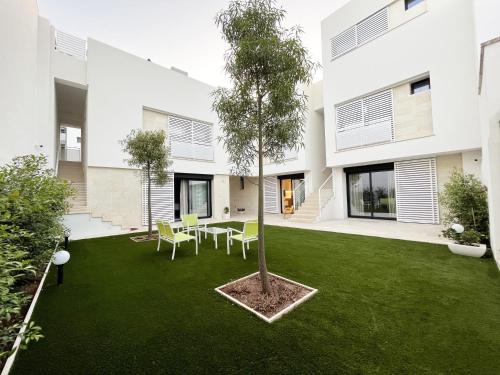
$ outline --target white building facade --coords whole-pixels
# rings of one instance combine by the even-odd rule
[[[197,213],[200,218],[222,219],[225,206],[229,208],[229,168],[224,150],[217,140],[219,133],[218,120],[211,108],[211,93],[215,88],[194,79],[178,69],[168,69],[94,40],[82,40],[54,29],[48,21],[39,16],[36,0],[2,1],[0,5],[0,26],[4,36],[0,42],[3,51],[10,51],[0,62],[2,82],[0,105],[4,135],[0,141],[2,164],[19,155],[38,153],[47,155],[49,163],[61,177],[69,180],[77,190],[77,197],[73,200],[72,215],[82,216],[91,222],[94,217],[121,229],[138,228],[147,223],[145,184],[140,173],[128,165],[120,143],[133,129],[161,129],[166,130],[173,160],[171,178],[167,185],[153,187],[153,219],[177,220],[182,213]],[[79,222],[75,217],[71,217],[69,224]]]
[[[500,27],[492,15],[500,11],[499,2],[492,0],[458,1],[452,0],[352,0],[322,21],[323,81],[304,89],[310,98],[303,145],[286,153],[284,165],[267,161],[265,167],[265,211],[270,214],[283,214],[292,221],[314,222],[329,219],[362,218],[433,224],[441,223],[439,193],[453,169],[476,175],[489,189],[492,247],[500,259],[500,205],[499,147],[500,79],[496,66],[500,66],[499,44]],[[220,136],[217,116],[212,110],[211,86],[191,78],[180,69],[169,69],[92,39],[82,40],[54,29],[49,21],[39,16],[35,0],[0,1],[0,22],[2,57],[0,61],[0,117],[4,136],[0,138],[0,164],[20,155],[44,153],[60,177],[70,180],[78,193],[73,202],[71,225],[108,223],[114,229],[141,228],[147,221],[145,184],[139,171],[127,165],[120,141],[134,129],[162,129],[166,131],[174,162],[169,183],[153,188],[153,219],[177,220],[183,213],[195,212],[202,218],[223,219],[226,206],[233,217],[257,215],[257,186],[256,171],[250,176],[232,176]]]
[[[488,183],[490,172],[482,163],[485,139],[481,134],[478,88],[478,59],[477,26],[484,18],[475,19],[476,2],[445,0],[352,0],[343,7],[322,21],[326,163],[333,170],[335,196],[327,216],[335,218],[353,217],[396,220],[406,222],[440,224],[439,193],[453,169],[472,174]]]

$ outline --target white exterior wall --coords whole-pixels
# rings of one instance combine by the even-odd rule
[[[481,147],[480,135],[476,128],[478,112],[476,91],[477,83],[475,62],[471,57],[475,50],[474,28],[471,2],[451,0],[427,0],[427,11],[390,31],[332,61],[330,57],[330,39],[336,35],[392,2],[387,0],[353,0],[322,22],[324,82],[326,161],[330,167],[358,165],[433,155],[461,150],[477,149]],[[432,91],[433,136],[336,152],[334,105],[389,87],[395,86],[399,83],[430,72]]]
[[[89,38],[88,45],[87,73],[88,89],[87,116],[88,166],[123,168],[128,167],[124,161],[127,157],[121,150],[121,145],[117,142],[123,138],[133,129],[141,129],[143,122],[143,108],[149,108],[171,114],[178,115],[214,124],[214,161],[210,162],[176,159],[173,165],[174,172],[184,172],[196,174],[228,174],[227,158],[222,147],[216,140],[219,135],[216,115],[211,109],[211,93],[215,88],[170,70]]]
[[[281,164],[266,164],[264,167],[264,176],[274,176],[301,173],[304,173],[306,184],[306,195],[315,191],[324,181],[328,176],[328,170],[324,171],[326,167],[325,156],[324,125],[322,92],[323,88],[323,82],[319,81],[306,88],[305,92],[308,96],[308,105],[306,122],[304,128],[304,137],[303,141],[304,145],[300,148],[296,159],[288,160]],[[257,168],[255,168],[253,175],[257,175]]]
[[[473,0],[474,6],[476,41],[477,55],[479,58],[479,48],[482,43],[500,36],[500,24],[499,20],[500,10],[500,1],[496,0]]]
[[[55,131],[53,120],[53,95],[50,77],[50,27],[47,21],[39,17],[37,4],[35,0],[23,0],[9,1],[1,0],[0,5],[0,48],[2,52],[0,56],[0,119],[3,135],[0,139],[0,163],[6,163],[16,156],[43,153],[48,155],[49,166],[53,167],[55,146],[54,141]]]
[[[500,71],[498,68],[500,65],[500,39],[495,43],[484,48],[483,75],[480,98],[481,110],[481,131],[483,139],[483,157],[482,168],[483,180],[488,188],[491,246],[498,265],[500,268]]]

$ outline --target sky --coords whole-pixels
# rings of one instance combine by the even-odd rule
[[[216,13],[227,6],[229,0],[47,0],[38,0],[40,15],[48,19],[57,29],[85,39],[89,37],[108,44],[166,67],[174,66],[188,72],[189,76],[215,86],[229,86],[229,81],[223,72],[225,45],[214,23]],[[321,63],[321,21],[349,0],[278,0],[278,4],[282,6],[287,12],[285,24],[289,26],[300,25],[304,32],[302,39],[314,61]],[[315,75],[315,81],[322,79],[322,72],[320,68]]]

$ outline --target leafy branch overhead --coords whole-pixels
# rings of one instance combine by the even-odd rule
[[[299,27],[287,28],[283,26],[285,11],[275,6],[275,2],[270,0],[232,1],[228,8],[216,16],[216,23],[222,30],[223,39],[230,45],[226,56],[225,69],[233,83],[232,89],[220,88],[214,92],[214,108],[220,119],[223,133],[222,140],[238,175],[248,174],[251,166],[255,163],[258,153],[259,124],[262,124],[262,149],[263,157],[276,161],[283,161],[286,149],[299,149],[303,144],[303,131],[307,106],[307,97],[301,87],[311,83],[313,70],[318,66],[310,60],[307,49],[303,46],[300,38],[302,31]]]

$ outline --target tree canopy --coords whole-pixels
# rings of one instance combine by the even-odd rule
[[[215,91],[214,108],[221,121],[223,135],[222,139],[236,173],[242,175],[247,175],[259,152],[258,141],[260,129],[262,135],[262,157],[282,162],[286,149],[298,149],[302,144],[307,98],[301,87],[310,83],[316,64],[312,62],[300,38],[302,31],[299,27],[285,28],[283,24],[286,12],[276,6],[273,0],[238,0],[230,3],[228,8],[217,15],[216,24],[221,28],[223,39],[230,45],[226,55],[225,69],[232,82],[232,89],[220,88]]]

